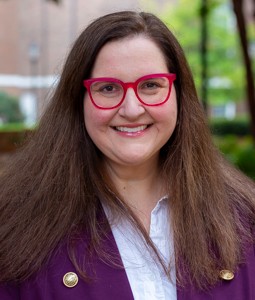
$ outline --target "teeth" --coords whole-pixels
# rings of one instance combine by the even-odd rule
[[[143,126],[133,127],[134,128],[126,127],[118,126],[115,128],[119,131],[124,132],[133,133],[145,130],[147,127],[147,125],[141,125]]]

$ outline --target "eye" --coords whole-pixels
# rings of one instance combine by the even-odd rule
[[[121,84],[115,82],[107,81],[95,81],[91,87],[91,92],[95,95],[103,97],[112,98],[116,97],[120,97],[121,94],[122,96],[123,90]]]
[[[146,82],[142,82],[141,87],[143,89],[155,89],[160,87],[162,86],[158,83],[160,82],[154,81],[144,81]]]
[[[113,84],[105,84],[101,86],[100,86],[98,90],[100,91],[98,92],[108,93],[113,92],[117,90],[116,86]]]
[[[139,83],[138,90],[139,94],[148,95],[153,95],[161,93],[165,88],[167,86],[167,82],[165,78],[163,77],[159,77],[155,78],[152,78],[144,80]]]
[[[110,82],[106,82],[98,81],[100,82],[95,82],[91,87],[93,92],[96,92],[102,94],[110,94],[119,92],[123,88],[117,83]]]

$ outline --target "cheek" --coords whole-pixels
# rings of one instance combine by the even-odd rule
[[[167,127],[168,131],[173,131],[174,127],[175,128],[177,120],[177,105],[176,100],[174,97],[173,99],[169,99],[169,101],[164,104],[159,110],[155,111],[154,117],[158,122],[161,126],[166,126],[165,129],[165,131]]]
[[[172,126],[175,128],[177,122],[178,112],[178,107],[176,94],[175,89],[173,89],[169,100],[167,103],[167,107],[165,111],[168,115],[168,119]]]
[[[89,132],[89,127],[92,126],[93,119],[94,119],[92,115],[93,114],[93,110],[91,109],[91,105],[89,103],[90,100],[86,97],[85,96],[83,106],[84,112],[83,111],[84,119],[85,126],[88,132]]]
[[[158,123],[159,129],[165,135],[170,137],[174,130],[176,126],[177,120],[177,115],[176,111],[170,110],[169,111],[165,110],[159,117],[160,118]]]
[[[106,127],[111,119],[111,116],[112,112],[96,108],[92,103],[86,96],[84,99],[84,118],[85,126],[89,134],[92,130],[93,132],[101,128]]]

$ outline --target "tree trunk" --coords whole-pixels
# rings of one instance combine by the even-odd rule
[[[208,114],[208,62],[207,58],[208,30],[207,22],[208,16],[208,7],[207,0],[201,0],[200,16],[201,20],[201,69],[201,98],[202,102],[206,115]]]
[[[250,112],[251,122],[251,130],[254,141],[255,141],[255,91],[253,74],[252,69],[252,64],[248,48],[249,47],[248,42],[246,27],[246,24],[243,11],[243,0],[232,0],[234,12],[236,16],[237,24],[243,55],[246,72],[246,88],[248,107]]]
[[[253,0],[253,18],[255,22],[255,0]]]

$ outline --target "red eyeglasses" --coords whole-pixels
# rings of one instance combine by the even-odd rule
[[[97,108],[102,109],[113,109],[121,105],[125,98],[126,93],[128,88],[132,88],[134,91],[139,101],[143,104],[149,106],[156,106],[164,104],[169,98],[171,91],[173,81],[176,79],[176,75],[169,73],[161,73],[159,74],[152,74],[143,76],[134,82],[124,82],[118,79],[105,77],[99,78],[95,78],[84,80],[83,83],[87,90],[89,94],[90,98],[92,102]]]

